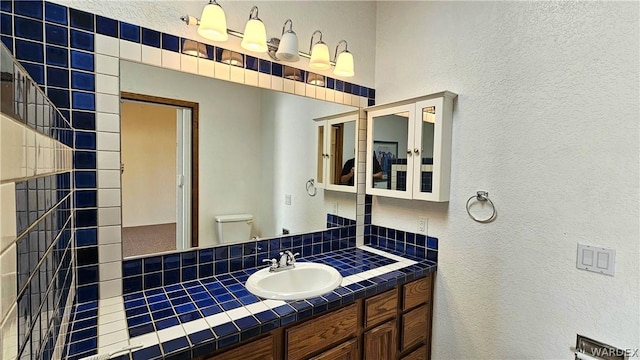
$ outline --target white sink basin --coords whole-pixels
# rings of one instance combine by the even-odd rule
[[[246,282],[246,288],[252,293],[257,296],[268,299],[289,300],[297,300],[315,297],[329,292],[338,287],[342,281],[342,277],[336,269],[325,264],[300,262],[295,264],[295,268],[284,270],[277,272],[269,272],[269,268],[262,269],[251,275]]]

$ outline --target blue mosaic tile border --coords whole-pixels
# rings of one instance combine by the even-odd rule
[[[365,225],[365,245],[370,245],[388,251],[395,251],[400,254],[407,255],[421,259],[426,259],[437,263],[438,251],[438,239],[424,235],[384,227],[375,225]]]
[[[241,244],[236,244],[205,249],[197,249],[189,251],[127,260],[123,261],[123,294],[161,287],[255,267],[260,265],[263,259],[278,257],[281,250],[290,250],[295,253],[300,253],[303,257],[356,247],[356,228],[354,224],[349,226],[337,227],[312,233],[259,240]]]

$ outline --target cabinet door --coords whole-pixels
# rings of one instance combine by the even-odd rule
[[[320,121],[316,123],[316,171],[315,180],[316,186],[320,188],[324,188],[325,182],[325,169],[328,156],[330,156],[326,152],[326,121]]]
[[[415,104],[410,104],[375,110],[368,112],[367,147],[371,153],[367,154],[366,187],[368,194],[410,199],[412,195],[411,183],[413,174],[413,155]]]
[[[357,139],[358,117],[356,113],[334,118],[327,120],[325,139],[326,151],[328,155],[325,167],[325,189],[332,190],[356,193],[357,175]]]
[[[273,349],[273,336],[269,336],[259,340],[253,341],[234,349],[207,359],[210,360],[235,360],[239,359],[248,360],[274,360]]]
[[[356,360],[358,353],[358,344],[357,338],[348,341],[330,350],[324,352],[310,359],[311,360]]]
[[[396,359],[397,349],[397,338],[396,319],[383,324],[369,331],[364,334],[364,360]]]

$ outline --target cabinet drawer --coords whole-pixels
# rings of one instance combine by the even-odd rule
[[[427,338],[429,333],[428,322],[429,309],[427,305],[423,305],[407,313],[402,316],[402,324],[401,347],[403,352],[412,346],[420,343],[424,343]]]
[[[376,327],[368,331],[364,334],[364,339],[363,360],[388,360],[395,359],[397,355],[397,324],[396,320],[392,320]]]
[[[209,360],[235,360],[239,359],[248,360],[274,360],[273,351],[273,336],[271,335],[262,339],[250,342],[237,348],[206,359]]]
[[[397,311],[398,295],[397,290],[391,290],[386,292],[365,300],[365,327],[367,328],[395,316]]]
[[[427,358],[427,349],[426,345],[424,345],[402,358],[401,360],[426,360]]]
[[[357,330],[357,307],[355,303],[344,308],[323,316],[319,317],[308,322],[291,328],[286,331],[288,360],[294,360],[301,359],[315,352],[355,335]]]
[[[324,352],[310,359],[311,360],[358,360],[358,342],[357,337],[344,343],[339,345],[333,349]]]
[[[432,275],[414,281],[406,284],[403,287],[403,293],[404,297],[403,306],[403,310],[407,310],[416,306],[430,301],[431,291],[431,287]]]

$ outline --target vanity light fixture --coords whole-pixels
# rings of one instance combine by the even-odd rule
[[[323,75],[312,73],[308,72],[310,73],[307,73],[307,83],[313,85],[323,87],[325,86],[325,78]]]
[[[241,46],[245,49],[254,52],[262,53],[267,52],[266,35],[266,31],[264,23],[258,17],[258,6],[253,6],[250,12],[249,19],[246,24]]]
[[[272,55],[272,51],[269,51],[269,55],[276,60],[291,62],[295,62],[299,60],[298,39],[296,33],[292,29],[292,19],[285,20],[283,27],[281,40],[280,38],[275,55],[276,56]],[[270,43],[274,42],[278,39],[270,38]],[[289,24],[289,29],[285,31],[287,24]]]
[[[193,40],[185,39],[182,50],[184,54],[195,56],[203,58],[207,58],[207,52],[205,44],[197,42]]]
[[[316,70],[326,70],[331,67],[329,54],[329,50],[327,44],[322,41],[322,32],[319,30],[317,30],[312,34],[310,46],[310,51],[311,57],[309,63],[309,67]],[[314,44],[313,39],[316,34],[319,34],[319,40]]]
[[[208,39],[215,41],[227,41],[228,37],[225,13],[221,6],[214,0],[210,0],[208,4],[204,8],[198,25],[198,34]]]
[[[237,52],[231,51],[226,49],[222,51],[220,61],[227,64],[235,66],[244,67],[244,59],[243,55]]]
[[[336,64],[334,70],[334,74],[339,76],[346,77],[354,77],[354,65],[353,56],[348,50],[348,46],[346,40],[342,40],[337,43],[334,59]],[[338,49],[341,43],[344,43],[345,47],[343,51],[338,54]]]

